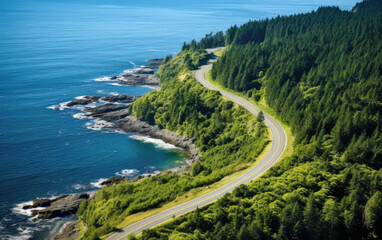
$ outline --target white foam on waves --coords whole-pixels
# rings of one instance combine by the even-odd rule
[[[109,85],[118,86],[124,86],[124,85],[117,83],[108,83]]]
[[[114,129],[114,131],[109,131],[106,133],[114,133],[125,134],[129,134],[124,131],[120,129],[116,129],[118,128]]]
[[[153,138],[147,136],[139,135],[130,135],[130,139],[131,138],[135,140],[142,141],[142,142],[154,144],[156,147],[164,149],[180,149],[174,145],[166,143],[162,140]]]
[[[79,96],[75,97],[76,100],[80,100],[85,99],[86,96],[84,94],[83,96]]]
[[[59,110],[61,111],[67,108],[70,108],[66,105],[71,101],[67,101],[67,102],[60,103],[59,105],[54,105],[47,107],[48,109]]]
[[[131,61],[128,62],[134,66],[134,67],[135,69],[137,65],[133,62]]]
[[[117,80],[112,80],[111,77],[106,76],[99,78],[95,78],[94,81],[101,81],[99,82],[106,81],[115,81]]]
[[[73,188],[77,190],[82,189],[86,188],[85,187],[84,185],[80,184],[75,184],[71,186],[73,187]]]
[[[148,173],[140,174],[145,177],[150,176],[157,175],[161,173],[162,172],[157,170],[151,173]]]
[[[20,240],[24,240],[31,239],[33,231],[33,229],[29,227],[21,228],[23,227],[18,227],[17,230],[19,231],[17,235],[13,236],[9,235],[3,237],[5,237],[4,239]],[[1,239],[3,239],[2,237]]]
[[[90,125],[91,124],[86,124],[88,129],[100,131],[98,130],[101,130],[105,128],[112,128],[116,126],[113,123],[102,120],[94,120],[92,124]]]
[[[99,188],[101,188],[106,187],[100,184],[106,180],[108,179],[105,178],[102,178],[98,179],[94,182],[89,183],[94,187]]]
[[[12,210],[13,213],[18,214],[29,216],[31,216],[32,215],[31,210],[32,209],[23,209],[23,206],[28,205],[32,205],[33,203],[33,201],[29,201],[21,203],[15,205],[15,206]]]
[[[122,171],[114,173],[118,176],[131,176],[136,174],[140,171],[136,169],[123,169]]]
[[[86,105],[81,105],[67,106],[68,103],[72,101],[66,101],[68,102],[63,102],[57,105],[52,105],[46,108],[48,109],[59,110],[61,111],[68,108],[77,109],[82,111],[85,107],[95,107],[97,106],[97,102],[92,102]],[[80,99],[84,99],[85,96],[77,96],[79,97],[75,97],[75,99],[80,100]]]
[[[46,207],[39,207],[27,209],[23,209],[23,206],[30,205],[34,204],[33,203],[33,201],[26,201],[28,202],[24,202],[17,204],[15,204],[15,206],[12,210],[13,213],[28,216],[32,216],[32,210],[41,210],[45,208]]]
[[[130,69],[124,70],[122,74],[133,74],[137,72],[137,71],[143,69],[139,67],[135,67],[137,66],[134,64],[134,68],[132,69]]]
[[[88,116],[87,117],[85,113],[76,113],[78,114],[74,114],[73,117],[74,118],[79,119],[92,118],[94,117]]]

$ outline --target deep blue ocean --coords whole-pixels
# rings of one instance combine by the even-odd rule
[[[145,87],[119,86],[93,80],[107,76],[111,76],[147,63],[145,60],[177,53],[184,41],[197,40],[209,32],[223,30],[234,24],[240,25],[251,19],[261,19],[296,13],[309,12],[320,6],[335,5],[348,10],[355,4],[354,0],[299,1],[295,0],[261,0],[244,1],[224,0],[220,1],[202,0],[187,1],[183,0],[160,1],[130,0],[81,0],[44,1],[0,0],[0,198],[0,239],[48,239],[71,217],[33,223],[30,216],[20,210],[21,204],[39,198],[58,196],[62,194],[97,190],[97,183],[100,179],[123,174],[131,176],[181,167],[186,157],[183,152],[160,141],[148,138],[137,140],[126,134],[99,131],[89,128],[94,120],[88,119],[79,119],[72,117],[80,111],[75,109],[52,110],[49,106],[58,105],[83,95],[104,96],[116,94],[140,95],[153,90]]]

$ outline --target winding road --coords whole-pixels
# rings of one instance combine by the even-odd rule
[[[271,147],[265,156],[251,169],[231,182],[215,190],[197,198],[187,202],[168,209],[137,222],[120,230],[107,238],[109,240],[118,240],[125,239],[130,234],[139,235],[144,229],[148,229],[164,223],[170,220],[175,216],[179,216],[194,210],[198,207],[202,207],[215,201],[220,198],[225,194],[233,191],[238,185],[249,183],[250,181],[259,177],[277,162],[285,149],[287,142],[287,137],[284,129],[278,122],[264,112],[265,121],[264,122],[270,130],[272,137]],[[195,72],[195,79],[205,87],[209,89],[220,91],[221,94],[236,103],[242,106],[256,116],[260,110],[245,99],[234,94],[220,89],[208,82],[205,77],[207,71],[212,68],[212,63],[203,66]],[[207,49],[210,54],[222,48]]]

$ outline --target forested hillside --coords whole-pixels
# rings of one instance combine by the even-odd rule
[[[161,90],[151,92],[138,99],[130,109],[132,114],[139,119],[193,139],[201,154],[200,158],[189,170],[182,172],[165,172],[156,176],[145,178],[135,183],[125,182],[105,188],[97,192],[94,198],[87,204],[85,200],[78,211],[79,217],[88,228],[82,239],[96,239],[114,230],[128,215],[159,207],[183,195],[192,189],[199,188],[199,191],[233,173],[251,166],[270,141],[265,124],[252,115],[242,107],[236,106],[230,101],[224,100],[218,91],[207,90],[194,80],[189,70],[196,68],[207,61],[207,54],[204,50],[192,49],[186,49],[173,58],[169,56],[164,59],[158,73],[161,83]]]
[[[382,0],[370,0],[356,5],[352,11],[342,11],[336,7],[323,7],[311,13],[260,21],[252,21],[240,27],[233,26],[225,33],[225,43],[230,45],[225,53],[213,66],[211,74],[215,81],[234,91],[242,93],[261,104],[270,106],[284,122],[291,126],[296,138],[293,155],[284,159],[263,176],[247,185],[243,185],[213,204],[176,219],[170,223],[144,232],[141,239],[382,239],[382,137],[381,133],[382,87]],[[191,45],[184,44],[185,49]]]

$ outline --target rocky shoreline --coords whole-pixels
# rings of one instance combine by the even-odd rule
[[[146,86],[158,86],[159,84],[159,80],[154,74],[156,69],[158,69],[163,59],[164,58],[157,58],[148,60],[149,64],[143,65],[142,68],[130,70],[120,75],[111,77],[110,76],[109,80],[114,81],[118,81],[119,84],[123,85]]]
[[[145,122],[139,120],[132,116],[128,116],[124,118],[116,121],[116,127],[122,129],[126,132],[134,132],[149,136],[151,137],[160,139],[167,143],[174,145],[185,150],[191,154],[188,160],[186,160],[187,165],[190,166],[194,163],[199,159],[200,155],[199,151],[191,139],[166,130],[161,129],[158,125],[151,125]]]
[[[116,95],[112,96],[83,96],[64,104],[63,107],[71,107],[80,106],[84,118],[96,118],[105,122],[97,123],[96,129],[107,129],[111,131],[114,129],[120,129],[127,133],[136,133],[163,140],[166,143],[174,145],[188,152],[190,157],[186,160],[186,168],[188,168],[199,159],[200,155],[199,151],[191,139],[163,129],[158,126],[141,121],[130,115],[129,110],[130,105],[141,96]],[[23,206],[23,209],[30,209],[36,220],[41,219],[48,219],[56,217],[60,217],[76,213],[79,206],[85,198],[88,202],[91,198],[88,193],[80,193],[76,194],[64,195],[54,199],[37,199],[30,205]],[[142,68],[133,70],[118,76],[114,76],[109,79],[117,82],[122,85],[149,86],[158,86],[159,81],[154,74],[163,59],[159,58],[148,60],[149,63]],[[61,231],[54,239],[78,239],[80,232],[77,221],[66,224]],[[135,182],[145,177],[149,177],[156,174],[142,174],[132,178],[113,176],[99,184],[106,187],[123,182]],[[87,105],[92,103],[97,105],[91,107]],[[52,108],[58,110],[62,110],[62,108]],[[158,174],[163,174],[170,171],[166,171]]]
[[[79,219],[78,221],[70,222],[64,225],[64,226],[60,232],[55,236],[54,236],[53,240],[75,240],[81,237],[81,227]]]
[[[83,200],[88,200],[91,196],[87,193],[81,193],[77,194],[63,195],[59,197],[51,199],[38,199],[32,202],[32,205],[24,205],[22,208],[25,210],[31,210],[32,216],[36,216],[35,221],[45,219],[49,219],[59,217],[63,217],[68,215],[73,214],[77,211],[79,206]]]
[[[104,104],[93,107],[84,107],[82,111],[85,111],[84,117],[95,117],[107,122],[97,126],[103,129],[110,129],[117,128],[122,130],[127,133],[137,133],[159,139],[163,140],[166,143],[174,145],[190,153],[190,157],[186,162],[189,167],[191,165],[199,159],[199,152],[197,148],[193,143],[192,139],[180,135],[160,128],[159,126],[149,124],[143,121],[137,119],[129,114],[129,107],[138,97],[123,95],[117,95],[113,96],[104,97],[96,96],[85,96],[80,99],[66,103],[67,106],[83,105],[92,102],[97,102],[102,101],[106,103]]]

